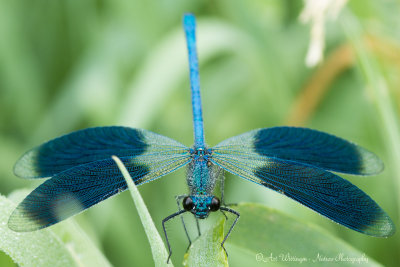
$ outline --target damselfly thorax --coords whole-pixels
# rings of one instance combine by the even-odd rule
[[[196,218],[202,219],[208,217],[209,211],[217,211],[220,206],[220,200],[214,194],[214,192],[217,181],[223,182],[223,169],[211,162],[212,152],[210,149],[206,148],[190,148],[191,160],[187,166],[187,182],[189,189],[189,194],[183,201],[183,206],[185,210],[189,211],[196,216]]]

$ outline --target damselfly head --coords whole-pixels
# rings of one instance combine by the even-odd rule
[[[183,200],[182,204],[184,209],[187,211],[191,212],[196,218],[203,219],[208,217],[209,213],[214,211],[218,211],[220,207],[220,201],[217,197],[208,195],[206,196],[186,196]]]

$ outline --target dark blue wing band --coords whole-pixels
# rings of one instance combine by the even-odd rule
[[[30,231],[40,229],[52,225],[92,206],[126,189],[126,183],[120,171],[110,156],[117,155],[126,166],[134,181],[137,185],[148,182],[167,174],[187,164],[190,159],[189,149],[175,140],[145,130],[122,127],[97,127],[79,131],[57,138],[29,151],[16,163],[15,172],[19,176],[27,178],[52,177],[38,187],[21,202],[11,216],[9,222],[9,227],[16,231]]]
[[[307,166],[276,161],[268,163],[263,167],[254,170],[254,176],[260,178],[262,185],[277,191],[297,201],[332,220],[349,228],[373,236],[391,236],[395,231],[394,225],[389,216],[367,195],[357,187],[346,180],[336,175],[317,168],[311,168]]]
[[[219,153],[240,153],[244,156],[248,153],[256,153],[260,155],[274,158],[288,160],[332,171],[343,173],[358,175],[370,175],[378,173],[383,170],[383,163],[375,154],[353,143],[329,134],[306,128],[286,127],[274,127],[255,130],[243,134],[226,140],[217,145],[213,149]]]
[[[122,175],[115,162],[111,158],[104,160],[98,161],[78,166],[63,172],[46,181],[29,194],[17,207],[12,214],[9,220],[9,226],[12,230],[21,232],[37,230],[54,224],[78,213],[114,195],[127,189],[126,183]],[[155,156],[145,156],[137,158],[129,157],[123,157],[121,160],[127,168],[135,183],[139,185],[153,180],[169,173],[187,164],[191,157],[185,154],[177,155]]]
[[[369,235],[383,237],[392,235],[395,231],[395,227],[389,216],[367,195],[351,183],[334,174],[317,167],[311,167],[307,165],[290,161],[264,156],[257,153],[237,153],[233,152],[219,151],[213,151],[211,161],[226,170],[241,177],[267,187],[283,194],[293,199],[340,224],[352,229]]]
[[[38,178],[51,177],[59,173],[80,165],[100,160],[108,159],[113,155],[120,157],[136,157],[145,153],[149,153],[161,151],[168,152],[172,152],[187,149],[185,146],[174,140],[145,130],[125,127],[113,126],[108,127],[100,127],[84,129],[57,138],[47,142],[29,151],[18,160],[13,170],[17,176],[24,178]]]

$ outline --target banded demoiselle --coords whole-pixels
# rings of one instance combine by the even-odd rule
[[[187,184],[190,192],[177,198],[182,201],[183,208],[164,219],[162,223],[170,255],[171,249],[165,230],[165,222],[186,212],[190,212],[198,219],[206,219],[210,212],[220,211],[231,213],[236,216],[221,244],[222,247],[240,216],[238,212],[224,205],[223,194],[220,199],[213,193],[218,181],[224,183],[223,172],[227,171],[240,177],[283,194],[336,222],[351,229],[371,236],[384,237],[392,235],[395,231],[394,224],[387,214],[367,195],[354,185],[332,172],[356,175],[372,175],[383,171],[383,163],[375,154],[355,144],[335,136],[312,129],[291,127],[278,127],[258,129],[230,138],[212,147],[206,145],[204,136],[195,30],[195,17],[191,14],[186,14],[183,19],[186,36],[189,60],[194,132],[194,146],[188,147],[172,139],[146,130],[117,126],[89,128],[70,133],[47,142],[25,153],[16,163],[14,171],[17,176],[25,178],[50,178],[35,189],[19,204],[10,217],[8,225],[12,230],[21,232],[38,230],[53,225],[127,189],[125,181],[111,156],[117,155],[126,166],[137,186],[154,180],[185,166],[187,167]]]

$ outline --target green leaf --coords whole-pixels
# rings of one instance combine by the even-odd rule
[[[173,265],[170,259],[169,264],[166,263],[168,256],[168,254],[161,237],[158,232],[151,217],[141,196],[129,173],[123,164],[118,157],[112,156],[113,159],[117,164],[120,170],[124,177],[127,184],[136,207],[144,228],[149,241],[152,252],[153,258],[156,266],[173,266]]]
[[[102,253],[96,246],[89,237],[79,225],[73,219],[69,219],[61,224],[58,224],[52,227],[52,231],[59,237],[66,247],[73,258],[77,266],[91,266],[95,267],[100,266],[109,267],[107,266],[112,266],[107,259]]]
[[[12,200],[16,202],[24,198],[29,191],[25,190],[19,190],[11,193],[10,200],[0,195],[0,249],[10,256],[17,265],[24,266],[103,266],[107,267],[111,266],[108,261],[78,225],[71,219],[50,228],[44,229],[38,231],[21,233],[10,230],[7,225],[9,216],[17,205]]]
[[[183,265],[188,267],[195,266],[218,266],[216,267],[224,266],[228,266],[228,263],[226,255],[221,245],[224,235],[224,231],[225,217],[218,221],[214,227],[209,229],[198,238],[190,247],[189,251],[185,254],[184,259]]]
[[[24,233],[18,233],[9,229],[7,225],[8,219],[11,213],[14,209],[16,205],[12,202],[3,196],[0,196],[0,249],[10,256],[14,262],[20,266],[77,266],[67,248],[52,232],[47,230]]]
[[[333,236],[314,225],[308,223],[304,223],[260,204],[246,203],[234,207],[241,215],[236,227],[233,230],[231,235],[227,240],[226,248],[229,254],[229,261],[232,266],[243,266],[244,262],[248,266],[266,266],[266,264],[282,266],[303,264],[304,265],[320,265],[353,266],[360,263],[364,266],[377,266],[378,264],[369,258],[363,253],[357,250],[338,238]]]

